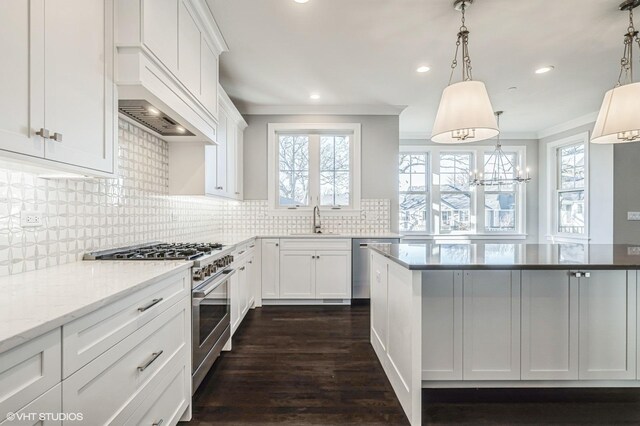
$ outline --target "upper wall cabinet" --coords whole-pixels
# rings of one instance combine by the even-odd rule
[[[217,89],[219,106],[218,111],[218,123],[215,144],[211,145],[200,142],[189,143],[177,142],[169,143],[169,194],[176,195],[217,196],[239,200],[243,200],[243,170],[242,163],[243,141],[243,132],[248,125],[220,85]]]
[[[0,103],[3,112],[0,116],[0,149],[3,154],[44,167],[99,176],[110,176],[115,173],[116,121],[113,76],[114,44],[114,12],[112,0],[63,0],[31,1],[7,0],[0,2],[0,46],[5,62],[12,66],[3,68],[3,76],[0,80]]]
[[[220,54],[228,49],[206,3],[200,0],[119,0],[119,29],[117,42],[118,56],[118,83],[120,99],[146,100],[164,113],[179,120],[181,124],[196,136],[177,136],[164,138],[170,141],[196,141],[215,142],[218,117],[218,66]]]

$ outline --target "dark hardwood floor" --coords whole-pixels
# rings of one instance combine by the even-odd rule
[[[355,424],[372,425],[408,425],[407,420],[369,343],[369,306],[337,307],[277,307],[271,306],[250,311],[233,340],[233,351],[223,354],[194,396],[193,426],[258,424],[323,425]],[[423,423],[437,425],[476,425],[480,424],[503,425],[527,425],[640,424],[640,391],[633,389],[550,389],[472,390],[423,390]]]

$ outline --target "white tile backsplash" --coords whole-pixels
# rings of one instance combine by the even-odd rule
[[[33,174],[0,168],[0,276],[18,273],[79,260],[85,252],[153,241],[183,242],[194,241],[217,241],[224,233],[272,235],[311,231],[313,217],[307,212],[294,216],[269,216],[267,201],[250,201],[240,202],[201,197],[168,196],[168,143],[124,120],[119,121],[119,175],[118,179],[55,180],[43,179]],[[342,233],[384,233],[390,230],[390,200],[364,199],[360,216],[322,216],[324,230]],[[37,229],[20,228],[20,214],[21,210],[37,210],[45,214],[45,225]]]

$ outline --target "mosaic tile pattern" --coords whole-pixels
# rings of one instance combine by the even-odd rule
[[[79,260],[85,252],[153,241],[184,242],[189,241],[216,241],[225,233],[251,233],[271,235],[293,232],[310,232],[313,218],[307,213],[300,216],[275,217],[268,214],[266,201],[253,201],[239,202],[200,197],[180,197],[168,195],[168,143],[125,121],[119,120],[119,175],[118,179],[56,180],[42,179],[32,174],[0,168],[0,276],[18,273]],[[355,232],[384,233],[390,229],[389,200],[362,200],[362,212],[359,217],[337,216],[323,217],[323,229],[335,232]],[[44,226],[33,229],[19,227],[21,210],[36,210],[44,213]]]

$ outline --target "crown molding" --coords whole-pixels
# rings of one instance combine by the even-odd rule
[[[277,105],[255,105],[251,106],[244,106],[241,110],[242,115],[377,115],[384,116],[382,115],[394,116],[398,115],[407,107],[404,105],[298,105],[281,106]]]
[[[500,136],[502,140],[538,140],[538,132],[502,132]],[[431,141],[431,132],[400,132],[400,140],[424,140]]]
[[[537,139],[541,139],[574,129],[581,126],[593,123],[597,120],[598,113],[600,112],[596,111],[568,121],[539,131],[537,135]]]

